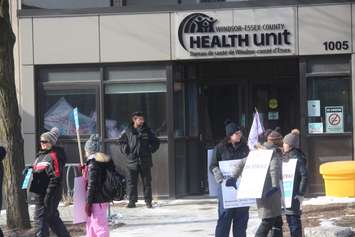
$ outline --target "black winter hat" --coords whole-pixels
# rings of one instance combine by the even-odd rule
[[[4,159],[6,155],[7,152],[6,151],[4,147],[2,146],[0,146],[0,160]]]
[[[137,112],[133,112],[131,115],[132,118],[136,116],[140,117],[144,117],[144,113],[141,111],[135,111]]]
[[[242,130],[241,129],[237,124],[228,119],[223,123],[225,124],[226,136],[228,137],[232,136],[235,132]]]

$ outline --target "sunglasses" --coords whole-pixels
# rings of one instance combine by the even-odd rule
[[[49,142],[50,141],[41,140],[40,143],[43,144],[48,144]]]

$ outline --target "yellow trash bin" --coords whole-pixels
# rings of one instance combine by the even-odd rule
[[[323,163],[320,167],[320,173],[322,174],[325,184],[325,188],[326,196],[345,197],[355,197],[355,161],[338,161],[334,162]]]

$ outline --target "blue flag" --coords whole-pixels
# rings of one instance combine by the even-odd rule
[[[76,130],[77,129],[78,131],[79,127],[79,119],[78,112],[78,108],[77,107],[73,109],[74,118]]]

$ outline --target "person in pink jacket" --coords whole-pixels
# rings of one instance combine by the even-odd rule
[[[103,153],[99,152],[99,136],[95,134],[90,136],[89,140],[85,143],[85,151],[87,158],[85,175],[87,178],[88,183],[87,188],[87,201],[85,210],[88,216],[86,224],[86,237],[109,237],[109,230],[107,214],[110,198],[105,196],[102,190],[103,184],[105,180],[106,174],[106,169],[107,169],[113,166],[113,161],[108,156]]]

